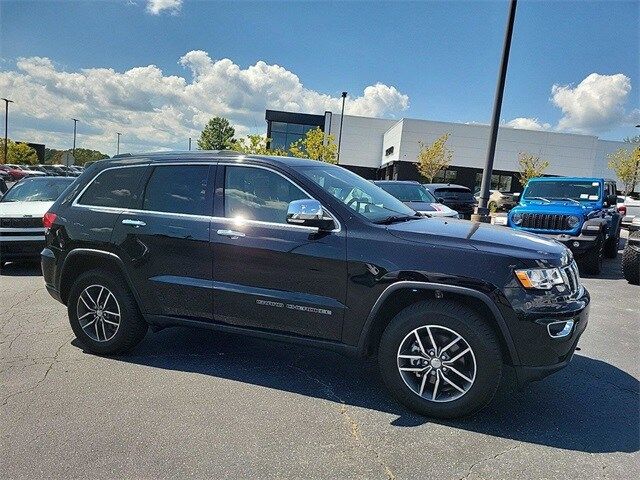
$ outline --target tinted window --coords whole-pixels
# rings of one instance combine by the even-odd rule
[[[209,166],[182,165],[184,166],[163,166],[155,167],[145,189],[145,194],[143,204],[143,210],[198,215],[208,215],[205,202],[205,195],[209,170]]]
[[[46,179],[26,179],[16,183],[0,201],[5,202],[28,201],[55,201],[73,181],[73,178],[48,178]]]
[[[378,185],[387,192],[403,202],[420,202],[435,203],[436,201],[434,197],[422,186],[418,184],[398,183],[382,183]]]
[[[286,223],[286,216],[288,205],[291,201],[308,198],[305,193],[286,179],[271,171],[258,168],[226,166],[224,199],[225,217],[249,219],[277,223]]]
[[[120,208],[128,208],[132,198],[135,193],[143,168],[118,168],[107,170],[97,176],[84,193],[78,203],[85,205],[100,206]]]
[[[596,181],[583,181],[552,180],[548,181],[540,181],[530,182],[527,186],[523,194],[523,198],[527,199],[542,198],[549,200],[554,199],[569,199],[577,201],[596,201],[600,198],[601,188],[600,183]]]

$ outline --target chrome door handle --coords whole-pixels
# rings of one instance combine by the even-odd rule
[[[123,219],[121,223],[125,225],[131,225],[135,227],[146,226],[146,223],[142,221],[138,220],[130,219]]]
[[[222,230],[217,230],[217,234],[221,236],[230,237],[228,238],[235,239],[240,237],[244,237],[246,236],[244,233],[231,230],[220,229]]]

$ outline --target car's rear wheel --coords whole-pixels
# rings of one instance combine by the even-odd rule
[[[406,308],[394,317],[385,330],[380,341],[378,356],[382,377],[389,390],[402,404],[423,415],[441,418],[451,418],[469,415],[481,409],[491,401],[500,383],[502,372],[502,358],[499,344],[492,329],[474,310],[452,301],[440,300],[419,302]]]
[[[133,296],[117,273],[108,271],[94,270],[82,274],[74,283],[71,289],[67,303],[68,313],[71,326],[76,336],[87,350],[99,354],[111,354],[124,352],[130,350],[144,338],[148,327],[139,312]]]
[[[640,285],[640,252],[636,249],[627,244],[623,253],[622,269],[625,279],[630,283],[636,285]],[[629,238],[640,238],[640,232],[633,232]]]

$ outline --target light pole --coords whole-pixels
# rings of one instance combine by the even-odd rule
[[[6,98],[2,98],[2,99],[5,103],[5,125],[4,146],[3,163],[5,163],[6,165],[7,159],[8,136],[8,109],[9,103],[13,103],[13,101]]]
[[[188,142],[188,150],[191,151],[191,144],[192,140],[191,137],[189,137]]]
[[[479,203],[472,218],[473,221],[489,221],[488,215],[489,211],[487,207],[490,193],[491,180],[497,139],[499,122],[505,83],[514,22],[517,4],[517,0],[510,0],[508,17],[503,46],[501,63],[495,95],[491,128],[491,134],[487,152],[487,156],[482,179]]]
[[[123,135],[119,132],[116,132],[117,136],[117,156],[120,152],[120,136]]]
[[[345,105],[345,101],[347,96],[347,92],[343,91],[341,95],[342,97],[342,107],[339,132],[338,146],[338,150],[336,163],[339,164],[340,155],[341,147],[341,141],[343,122]]]
[[[77,125],[78,119],[73,118],[74,124],[73,143],[72,155],[75,162],[75,157],[76,141],[77,129]]]

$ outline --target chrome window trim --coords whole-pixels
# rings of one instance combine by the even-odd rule
[[[311,233],[316,233],[320,230],[316,227],[299,226],[287,223],[268,222],[250,219],[238,219],[205,215],[199,215],[136,209],[82,204],[79,200],[92,183],[103,173],[109,170],[129,168],[172,166],[191,165],[241,166],[262,169],[272,172],[280,176],[301,190],[311,199],[316,199],[306,190],[284,174],[267,166],[251,164],[245,164],[238,162],[230,162],[226,160],[221,162],[214,161],[208,162],[192,162],[188,161],[182,162],[175,162],[149,163],[137,165],[124,165],[108,167],[101,171],[81,190],[72,203],[71,207],[79,207],[106,213],[143,214],[162,215],[176,217],[184,217],[204,220],[204,219],[240,225],[252,225],[268,227],[273,227],[277,229],[304,231]],[[320,202],[323,208],[333,219],[337,227],[328,233],[339,233],[342,229],[341,223],[333,213]]]

